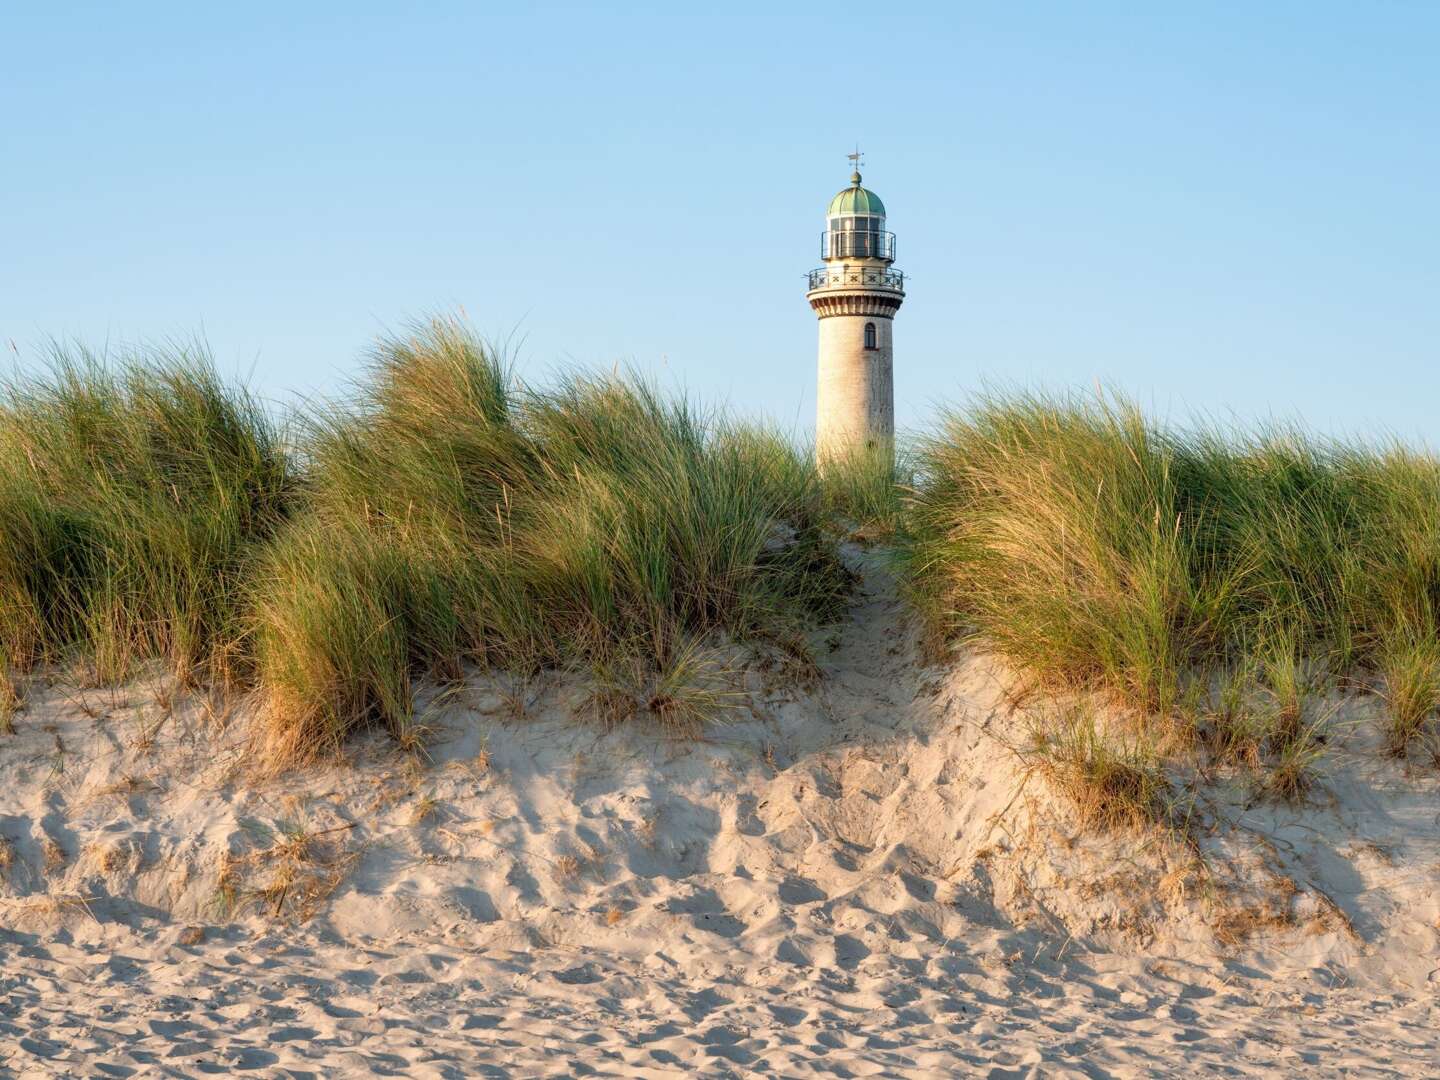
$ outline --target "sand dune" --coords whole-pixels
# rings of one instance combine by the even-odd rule
[[[379,737],[356,745],[352,762],[260,782],[247,775],[244,714],[142,683],[117,691],[35,685],[0,758],[0,832],[7,844],[0,884],[0,1068],[16,1075],[188,1075],[247,1070],[276,1075],[807,1075],[1427,1075],[1440,1057],[1436,999],[1440,986],[1440,787],[1433,769],[1406,771],[1377,752],[1364,705],[1337,699],[1342,732],[1306,805],[1274,803],[1221,776],[1199,787],[1194,845],[1154,835],[1089,835],[1009,748],[1020,736],[1002,670],[969,654],[945,670],[923,668],[884,572],[872,564],[854,613],[810,691],[748,677],[751,708],[699,741],[668,739],[637,725],[606,734],[574,719],[587,691],[574,679],[501,687],[484,680],[428,702],[431,762],[419,766]]]

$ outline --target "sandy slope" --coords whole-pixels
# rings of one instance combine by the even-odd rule
[[[1409,774],[1376,754],[1363,707],[1337,700],[1344,731],[1309,804],[1296,809],[1254,799],[1238,782],[1204,784],[1195,829],[1205,874],[1188,846],[1154,837],[1087,837],[1006,746],[1020,737],[995,667],[973,655],[945,673],[919,667],[884,573],[871,566],[865,594],[813,692],[790,692],[750,677],[754,713],[693,743],[634,728],[605,735],[572,719],[585,690],[564,680],[527,690],[523,719],[510,715],[517,695],[485,684],[430,704],[433,764],[418,769],[378,738],[357,749],[355,763],[257,784],[243,775],[243,725],[190,698],[165,708],[144,685],[121,692],[34,687],[17,734],[0,746],[0,830],[11,862],[0,877],[0,1070],[20,1075],[195,1075],[236,1070],[425,1076],[582,1074],[985,1075],[1431,1075],[1440,1056],[1436,998],[1440,990],[1440,788],[1432,771]]]

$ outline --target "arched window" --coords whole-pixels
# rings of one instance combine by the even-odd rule
[[[865,324],[864,331],[864,347],[868,350],[872,350],[877,348],[877,336],[874,322]]]

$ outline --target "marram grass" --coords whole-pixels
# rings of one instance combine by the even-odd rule
[[[12,379],[0,388],[0,656],[11,670],[84,656],[103,680],[121,678],[140,660],[162,660],[183,676],[201,667],[226,678],[240,644],[252,558],[287,516],[293,479],[277,428],[255,397],[220,380],[201,345],[156,349],[110,361],[80,348],[56,346],[42,375]]]
[[[642,712],[685,730],[726,703],[703,652],[724,642],[765,642],[803,653],[806,627],[839,615],[850,581],[825,530],[826,497],[813,467],[782,439],[764,430],[735,426],[633,379],[570,377],[542,390],[517,384],[492,352],[458,324],[441,320],[381,343],[353,403],[312,417],[305,442],[309,476],[301,512],[263,556],[254,578],[253,631],[271,758],[288,762],[332,748],[357,724],[379,721],[402,735],[411,723],[412,686],[417,676],[452,678],[468,663],[522,675],[552,668],[578,669],[602,688],[608,718]]]
[[[725,667],[737,647],[764,645],[804,664],[807,629],[841,615],[852,578],[838,558],[837,515],[863,527],[871,504],[893,513],[892,476],[836,468],[822,480],[807,456],[774,432],[705,413],[634,378],[567,377],[542,389],[519,384],[493,351],[457,322],[439,319],[379,343],[352,399],[278,421],[246,390],[221,381],[202,346],[151,350],[114,359],[57,347],[45,372],[0,387],[0,726],[7,731],[24,698],[14,676],[37,665],[81,663],[99,680],[122,680],[141,662],[162,661],[183,677],[230,681],[259,690],[266,759],[284,765],[332,750],[357,725],[381,722],[403,739],[414,738],[413,693],[418,680],[455,678],[474,665],[522,680],[548,668],[587,674],[610,722],[641,713],[674,730],[689,730],[736,705]]]
[[[1161,428],[1121,400],[1019,394],[978,399],[968,410],[947,412],[916,455],[919,477],[900,549],[911,595],[934,630],[950,636],[976,635],[1042,689],[1102,692],[1143,718],[1182,719],[1235,759],[1264,754],[1288,768],[1311,752],[1315,737],[1304,701],[1326,679],[1379,687],[1391,708],[1390,747],[1398,754],[1432,722],[1440,697],[1435,630],[1440,623],[1440,460],[1396,445],[1364,446],[1321,439],[1290,428],[1244,432]],[[1243,669],[1266,704],[1262,716],[1243,714],[1222,684]]]
[[[1339,681],[1373,689],[1388,707],[1387,747],[1398,756],[1434,734],[1440,691],[1440,463],[1426,453],[1321,440],[1292,429],[1246,432],[1160,428],[1124,402],[1034,395],[988,398],[949,414],[896,465],[887,450],[815,470],[809,455],[772,431],[704,412],[635,378],[574,376],[527,387],[464,326],[441,318],[379,343],[351,399],[278,421],[246,390],[221,381],[202,347],[161,348],[112,360],[75,348],[55,348],[48,370],[0,386],[0,730],[24,704],[22,672],[37,665],[84,663],[98,679],[122,679],[140,662],[162,661],[181,677],[234,681],[259,691],[266,759],[284,765],[334,750],[356,726],[378,723],[413,740],[415,686],[482,667],[520,684],[544,670],[572,670],[591,680],[593,713],[608,724],[640,715],[682,732],[736,707],[729,671],[740,648],[764,646],[807,665],[807,630],[842,616],[851,580],[838,554],[842,538],[896,545],[910,596],[937,636],[977,635],[1041,689],[1098,691],[1230,762],[1284,776],[1275,790],[1295,795],[1317,750],[1316,688]],[[1093,739],[1073,761],[1098,762]]]

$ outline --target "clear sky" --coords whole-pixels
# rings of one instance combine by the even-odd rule
[[[773,417],[803,433],[813,420],[816,326],[803,294],[829,197],[848,181],[847,151],[860,142],[866,183],[885,199],[909,287],[896,327],[897,414],[906,427],[986,380],[1048,387],[1114,385],[1163,412],[1299,416],[1324,429],[1440,438],[1440,4],[1420,1],[1087,3],[717,5],[708,17],[672,14],[691,5],[6,3],[0,12],[0,335],[30,365],[47,336],[118,342],[203,332],[225,371],[246,374],[268,396],[334,391],[376,333],[416,315],[460,306],[483,331],[513,340],[521,373],[539,380],[558,365],[633,365],[742,412]]]

